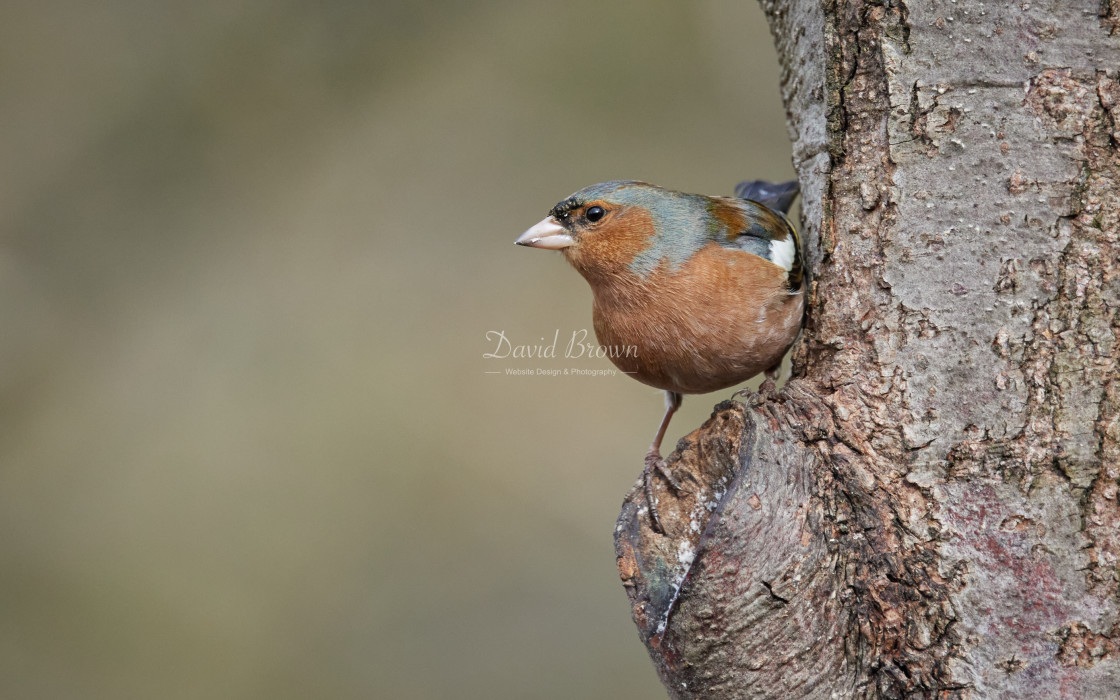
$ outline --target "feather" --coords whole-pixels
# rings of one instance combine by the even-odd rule
[[[725,238],[718,241],[726,247],[747,251],[779,266],[788,273],[788,283],[792,292],[800,289],[802,283],[803,267],[799,236],[795,228],[784,215],[756,201],[723,197],[713,197],[712,214],[724,227]]]
[[[795,180],[782,183],[772,183],[765,181],[745,181],[736,185],[734,192],[736,197],[757,202],[773,210],[788,215],[791,206],[799,191],[799,182]]]

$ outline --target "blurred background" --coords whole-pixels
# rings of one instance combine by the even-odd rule
[[[0,698],[653,698],[665,696],[635,630],[615,566],[611,534],[621,501],[636,478],[663,407],[659,393],[625,377],[505,376],[505,368],[610,368],[607,359],[487,360],[489,330],[526,345],[591,328],[590,291],[558,254],[515,247],[512,240],[576,188],[612,178],[641,179],[688,191],[727,195],[740,178],[792,178],[774,51],[754,0],[514,2],[205,0],[173,3],[8,0],[0,15]],[[728,392],[686,399],[665,446],[701,423]]]

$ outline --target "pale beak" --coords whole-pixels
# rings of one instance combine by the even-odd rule
[[[515,244],[532,247],[556,250],[566,248],[573,245],[574,241],[568,231],[553,217],[550,215],[526,231],[515,240]]]

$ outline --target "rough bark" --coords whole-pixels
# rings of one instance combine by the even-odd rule
[[[778,395],[747,405],[725,401],[706,424],[681,441],[669,462],[690,491],[678,497],[658,483],[655,493],[667,535],[651,531],[641,490],[624,506],[616,533],[619,566],[639,631],[672,698],[905,697],[1103,698],[1120,696],[1120,502],[1120,75],[1120,7],[1115,0],[1049,0],[1038,2],[763,0],[783,66],[782,87],[803,192],[806,251],[813,277],[805,332],[794,348],[794,377]]]

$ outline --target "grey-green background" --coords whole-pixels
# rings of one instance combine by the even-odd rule
[[[608,368],[607,360],[487,360],[486,331],[502,330],[518,344],[590,328],[590,293],[558,254],[515,247],[511,240],[569,192],[596,181],[630,177],[690,191],[726,194],[739,178],[792,175],[770,35],[753,0],[590,2],[298,2],[225,0],[178,3],[9,0],[0,9],[0,586],[0,698],[653,698],[664,696],[635,630],[615,569],[611,537],[619,504],[636,477],[663,405],[657,392],[623,377],[506,377],[505,367]],[[700,422],[727,393],[688,399],[666,445]]]

